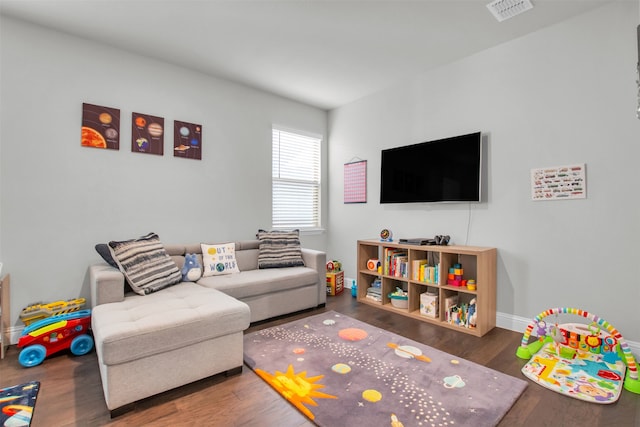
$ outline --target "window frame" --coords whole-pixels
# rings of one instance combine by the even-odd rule
[[[322,148],[323,136],[321,135],[276,125],[272,125],[272,161],[271,165],[272,189],[271,225],[273,229],[298,229],[302,232],[312,232],[316,230],[321,230],[322,220]],[[292,211],[278,217],[276,210],[286,205],[276,201],[276,197],[283,197],[283,194],[276,194],[278,184],[284,185],[290,191],[304,191],[303,187],[295,190],[295,187],[309,185],[313,188],[306,194],[310,199],[308,209],[314,209],[314,211],[307,210],[306,217],[312,221],[305,220],[305,213],[297,218]],[[305,142],[316,146],[312,153],[302,153],[303,158],[308,158],[309,163],[304,163],[305,167],[296,169],[295,165],[289,164],[283,158],[283,153],[291,159],[296,153],[292,146],[286,147],[290,150],[283,150],[283,142],[295,142],[296,138],[302,146]],[[305,177],[308,167],[313,170],[310,177]],[[283,140],[282,136],[289,137],[288,141]],[[286,218],[287,214],[293,218]],[[276,150],[278,155],[276,160]]]

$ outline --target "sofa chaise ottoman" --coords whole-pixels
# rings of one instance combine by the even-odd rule
[[[223,372],[228,375],[241,372],[243,360],[243,331],[249,326],[250,312],[246,304],[219,291],[188,282],[184,282],[147,296],[133,295],[118,303],[103,304],[95,307],[92,313],[92,324],[106,404],[113,417],[127,410],[133,402]]]
[[[296,233],[278,232],[258,233],[262,239],[220,244],[163,245],[154,232],[134,240],[108,243],[111,249],[105,251],[95,246],[108,264],[91,264],[88,273],[91,291],[92,324],[106,404],[113,417],[127,410],[136,401],[216,374],[241,372],[243,360],[243,332],[252,322],[324,305],[326,300],[324,252],[301,248]],[[195,282],[181,281],[181,272],[187,254],[194,254],[202,266],[209,268],[209,272]],[[282,259],[278,240],[295,243],[296,249],[285,248]],[[218,274],[228,267],[234,267],[234,274]],[[292,252],[296,254],[292,263],[289,256]],[[129,284],[134,289],[127,291]]]

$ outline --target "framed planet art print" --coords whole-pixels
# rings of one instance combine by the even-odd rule
[[[132,113],[132,131],[131,136],[132,152],[146,153],[150,154],[163,155],[164,137],[164,118],[145,114],[137,113]]]
[[[191,159],[202,160],[202,125],[190,123],[182,121],[174,120],[174,157],[178,157]]]
[[[95,148],[119,150],[120,124],[120,110],[115,108],[106,107],[87,103],[83,103],[82,108],[81,146]]]

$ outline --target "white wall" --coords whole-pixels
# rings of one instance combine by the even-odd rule
[[[89,296],[86,274],[88,264],[101,260],[93,249],[96,243],[137,237],[154,230],[165,243],[221,242],[254,238],[258,228],[269,228],[271,221],[271,127],[273,123],[326,136],[327,113],[321,110],[145,57],[3,17],[1,24],[1,68],[0,259],[12,279],[12,324],[19,327],[18,312],[29,303]],[[80,147],[81,110],[83,101],[121,109],[120,151],[91,149]],[[164,117],[166,131],[164,156],[132,153],[130,147],[131,115],[133,111]],[[173,158],[173,119],[203,124],[203,161]],[[325,249],[325,234],[302,237],[304,246]]]
[[[381,228],[390,228],[396,237],[432,237],[437,234],[450,234],[454,243],[498,247],[498,312],[528,319],[551,307],[576,307],[597,314],[616,326],[627,340],[640,341],[637,312],[640,303],[639,264],[640,213],[638,163],[640,156],[640,121],[635,117],[638,1],[621,1],[451,64],[329,113],[330,236],[327,257],[343,260],[347,277],[356,277],[356,239],[375,238]],[[481,130],[488,138],[488,199],[480,205],[454,204],[381,205],[378,201],[381,149],[468,133]],[[529,169],[585,162],[587,166],[588,197],[583,200],[531,201]],[[368,204],[343,205],[343,164],[355,157],[368,160]]]

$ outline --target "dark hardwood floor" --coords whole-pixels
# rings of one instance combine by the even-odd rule
[[[242,374],[228,378],[219,375],[162,394],[137,403],[133,410],[115,419],[110,419],[103,397],[95,352],[79,358],[66,353],[47,359],[39,366],[27,369],[20,366],[17,360],[18,351],[13,345],[4,360],[0,361],[0,388],[37,379],[42,383],[32,424],[33,427],[68,426],[230,426],[293,427],[314,425],[244,365]],[[524,378],[520,371],[525,362],[514,355],[523,334],[498,328],[479,338],[359,304],[346,291],[341,296],[329,297],[325,308],[308,311],[253,325],[246,332],[253,331],[325,311],[334,310],[452,354],[487,366],[515,377]],[[500,423],[500,427],[521,426],[640,426],[640,396],[624,390],[618,402],[611,405],[600,405],[584,402],[557,394],[527,380],[529,384],[524,393]]]

